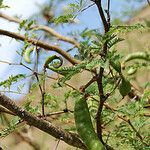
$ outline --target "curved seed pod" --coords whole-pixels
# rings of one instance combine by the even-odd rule
[[[131,66],[127,72],[128,75],[132,75],[136,73],[137,72],[137,68],[132,67]]]
[[[89,110],[86,102],[84,98],[82,97],[78,97],[80,98],[75,101],[74,113],[75,121],[75,122],[77,130],[78,133],[80,137],[83,141],[86,146],[87,146],[88,150],[103,150],[105,149],[103,145],[100,141],[95,132],[91,121]]]
[[[58,60],[61,62],[56,66],[57,65],[53,65],[54,68],[60,68],[58,67],[62,66],[63,62],[63,60],[60,56],[52,55],[53,56],[49,56],[46,60],[44,64],[44,68],[48,68],[49,70],[50,64],[51,62],[52,64],[53,60],[59,59]]]
[[[123,77],[122,76],[122,81],[119,87],[119,91],[120,93],[123,97],[124,99],[124,96],[128,95],[131,90],[131,85],[129,81]]]
[[[124,63],[130,61],[134,59],[142,59],[146,61],[150,61],[150,54],[149,54],[146,52],[136,52],[131,54],[130,54],[126,56],[123,62]]]
[[[31,47],[25,50],[24,55],[24,61],[27,63],[31,63],[31,61],[30,57],[31,53],[34,49],[34,46]]]

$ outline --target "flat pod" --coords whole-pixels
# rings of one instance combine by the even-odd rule
[[[129,81],[123,77],[122,78],[122,79],[121,83],[119,87],[119,91],[120,93],[123,97],[127,95],[128,95],[131,90],[131,85]]]
[[[111,66],[119,73],[121,73],[121,63],[118,61],[115,62],[111,61],[110,62]]]
[[[78,133],[80,137],[86,146],[87,146],[88,150],[104,150],[104,148],[103,144],[102,144],[97,136],[97,135],[94,130],[90,116],[90,115],[89,111],[88,106],[84,98],[83,97],[79,97],[75,102],[74,112],[75,122],[77,130]]]

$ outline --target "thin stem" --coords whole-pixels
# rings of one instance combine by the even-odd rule
[[[80,87],[80,89],[81,93],[85,92],[85,89],[89,87],[92,83],[96,81],[96,77],[94,76],[93,78],[84,85]]]
[[[56,145],[55,150],[57,150],[58,146],[60,142],[60,140],[58,140]]]
[[[8,93],[21,94],[26,95],[28,93],[17,92],[19,91],[6,90],[0,90],[1,93]]]
[[[62,111],[54,112],[47,114],[45,114],[45,117],[49,117],[55,115],[59,115],[67,113],[73,113],[73,111],[69,110],[64,110]],[[40,115],[38,115],[39,118],[40,116],[40,118],[44,116]]]
[[[106,20],[103,10],[101,2],[101,0],[95,0],[95,2],[98,8],[101,19],[104,27],[105,32],[108,32],[109,30],[109,26]]]
[[[108,5],[107,10],[106,13],[107,11],[107,22],[110,29],[110,0],[108,0],[108,4],[107,7]]]
[[[95,5],[95,3],[92,3],[92,4],[81,10],[81,12],[82,12]]]
[[[41,84],[39,81],[38,75],[34,73],[37,79],[41,93],[42,98],[41,103],[42,101],[42,116],[45,117],[45,110],[44,106],[45,102],[45,69],[44,72],[43,85],[43,90]],[[36,45],[36,56],[35,65],[34,72],[37,72],[38,74],[38,69],[39,55],[39,47],[38,49]]]
[[[44,101],[45,91],[44,93],[39,79],[39,78],[37,73],[35,71],[34,74],[37,80],[41,94],[42,98],[41,103],[42,101],[42,116],[45,117],[44,103]]]

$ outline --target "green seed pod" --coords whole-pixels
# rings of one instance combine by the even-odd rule
[[[63,60],[61,57],[55,55],[49,56],[46,60],[44,64],[44,68],[48,68],[49,70],[50,66],[50,63],[54,62],[52,61],[57,59],[61,62],[59,64],[58,63],[56,67],[56,65],[53,65],[54,68],[60,68],[58,67],[62,66]]]
[[[113,68],[119,73],[121,73],[121,63],[118,61],[115,62],[111,61],[110,63]]]
[[[84,98],[82,97],[78,97],[80,98],[75,101],[74,113],[75,121],[75,122],[77,130],[78,133],[80,137],[89,150],[103,150],[105,149],[102,143],[101,143],[94,130],[90,116],[89,110],[86,102]]]
[[[122,81],[119,87],[119,90],[120,94],[124,97],[124,96],[128,95],[131,90],[131,85],[129,81],[123,77],[122,76]]]
[[[67,73],[65,70],[64,71],[62,67],[56,68],[55,68],[52,66],[48,66],[47,68],[57,73],[62,75],[66,75]]]
[[[31,53],[34,49],[34,46],[31,47],[25,50],[24,55],[24,61],[27,63],[31,63],[31,61],[30,57]]]
[[[131,67],[130,67],[127,72],[128,75],[132,75],[136,73],[137,72],[137,68]]]
[[[150,54],[149,54],[146,52],[135,52],[126,56],[123,62],[125,63],[126,62],[136,59],[142,59],[146,61],[150,61]]]

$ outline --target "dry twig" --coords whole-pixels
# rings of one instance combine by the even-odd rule
[[[76,46],[75,47],[79,48],[80,46],[80,44],[76,41],[73,39],[62,35],[57,32],[53,29],[47,26],[41,25],[35,25],[33,26],[29,29],[41,30],[45,31],[45,32],[50,34],[51,35],[55,37],[59,40],[67,42],[72,44]],[[18,18],[7,15],[1,12],[0,13],[0,17],[11,22],[19,23],[19,24],[23,21],[19,19]]]

